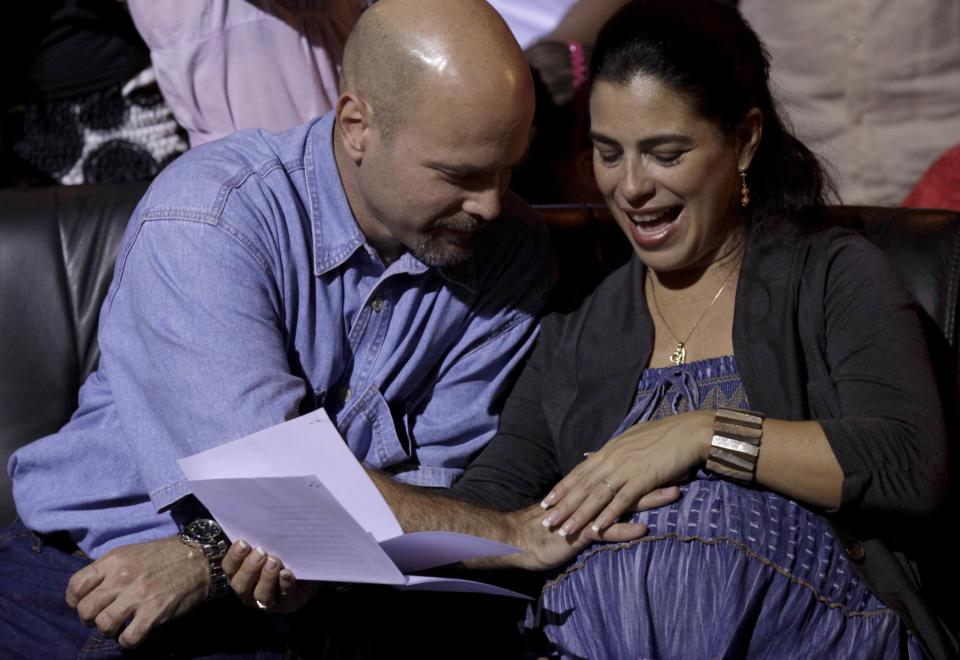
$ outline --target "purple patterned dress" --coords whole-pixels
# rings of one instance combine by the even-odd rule
[[[702,470],[682,488],[682,497],[673,504],[632,516],[648,525],[650,533],[640,540],[621,544],[599,544],[589,547],[544,586],[539,603],[528,615],[528,627],[539,629],[549,642],[551,656],[569,658],[921,658],[923,652],[894,612],[883,604],[859,578],[823,518],[804,506],[774,492],[729,481]],[[734,356],[723,356],[680,366],[644,370],[631,412],[614,435],[640,421],[650,421],[696,409],[749,408]]]

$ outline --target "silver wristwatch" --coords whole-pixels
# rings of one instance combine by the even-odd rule
[[[229,547],[229,542],[218,523],[211,519],[196,519],[185,526],[181,533],[181,539],[183,543],[199,549],[203,552],[208,564],[210,583],[206,599],[208,601],[219,597],[228,592],[230,588],[222,567],[222,560]]]

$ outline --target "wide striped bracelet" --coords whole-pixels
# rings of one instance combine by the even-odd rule
[[[706,468],[723,476],[744,481],[751,481],[755,478],[756,464],[760,448],[765,414],[761,412],[736,410],[721,408],[716,411],[714,422],[714,434],[712,438],[710,450],[706,464]]]

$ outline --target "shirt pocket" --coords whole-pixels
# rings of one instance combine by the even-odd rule
[[[390,408],[384,397],[375,386],[370,386],[359,398],[345,416],[340,425],[340,430],[354,454],[367,466],[378,469],[383,469],[410,460],[411,451],[407,437],[399,434]]]

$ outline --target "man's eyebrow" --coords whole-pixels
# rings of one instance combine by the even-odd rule
[[[434,161],[429,161],[425,164],[431,168],[452,175],[466,177],[483,174],[490,170],[489,168],[468,164],[453,163]],[[529,158],[530,152],[529,147],[518,160],[505,169],[514,169],[518,167]]]
[[[687,135],[671,133],[667,133],[643,139],[638,144],[641,150],[649,150],[667,144],[681,146],[693,146],[694,140]],[[597,131],[590,131],[590,137],[594,142],[611,146],[620,146],[619,142]]]

